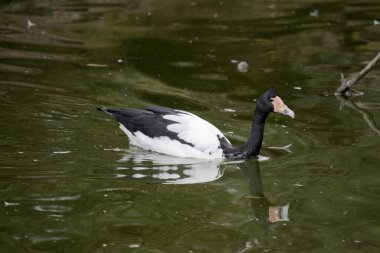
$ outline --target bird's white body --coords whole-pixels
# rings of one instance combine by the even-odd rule
[[[142,148],[169,155],[180,157],[186,157],[202,159],[218,159],[223,158],[223,151],[220,145],[219,138],[225,137],[222,132],[210,123],[191,113],[183,111],[177,110],[178,114],[172,114],[164,115],[163,118],[174,122],[171,124],[167,125],[167,130],[177,134],[178,138],[191,145],[186,144],[174,139],[169,138],[168,136],[150,137],[144,134],[140,131],[137,131],[132,134],[126,127],[121,124],[120,125],[121,130],[129,137],[131,144],[136,145]]]

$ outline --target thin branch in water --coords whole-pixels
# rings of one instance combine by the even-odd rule
[[[380,136],[380,131],[377,127],[376,124],[373,119],[372,115],[363,109],[361,108],[351,101],[345,98],[346,97],[337,96],[338,99],[341,103],[341,110],[343,106],[346,106],[360,113],[365,121],[366,121],[369,127],[376,133]]]
[[[281,147],[268,147],[268,149],[277,150],[281,150],[285,151],[289,153],[293,153],[292,152],[290,149],[290,148],[292,145],[292,143],[285,146]]]
[[[372,102],[365,102],[367,103],[361,102],[357,102],[355,103],[359,108],[363,109],[368,110],[380,109],[380,103]]]
[[[335,95],[351,96],[352,95],[362,95],[355,92],[351,92],[351,87],[360,80],[372,69],[373,69],[380,60],[380,52],[379,52],[374,59],[373,59],[368,63],[366,67],[362,69],[359,73],[354,74],[351,78],[347,79],[345,79],[343,73],[341,75],[341,82],[335,93]]]

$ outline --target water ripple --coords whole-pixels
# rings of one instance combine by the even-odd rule
[[[64,213],[72,211],[73,209],[74,208],[70,207],[59,205],[35,205],[33,208],[34,210],[42,212],[62,213]]]
[[[68,201],[79,200],[81,197],[81,195],[74,195],[72,196],[67,196],[51,197],[46,197],[38,198],[35,200],[42,201]]]

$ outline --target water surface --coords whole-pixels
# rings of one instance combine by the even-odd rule
[[[0,4],[0,226],[0,248],[5,252],[374,252],[380,251],[380,173],[378,169],[380,136],[377,125],[379,121],[380,71],[375,68],[356,86],[364,95],[343,103],[332,94],[340,81],[340,73],[350,74],[358,71],[379,52],[380,20],[380,6],[377,1],[234,1],[90,1],[6,1]],[[172,158],[129,146],[128,141],[115,122],[95,110],[97,106],[124,107],[165,106],[190,111],[213,123],[236,145],[243,143],[248,136],[254,101],[270,86],[275,86],[285,101],[296,113],[295,120],[279,115],[271,115],[267,121],[262,155],[270,159],[259,161],[252,159],[244,162],[206,161]],[[248,72],[238,71],[237,64],[243,60],[249,64]],[[269,149],[292,144],[289,150]]]

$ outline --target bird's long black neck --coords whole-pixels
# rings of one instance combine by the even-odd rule
[[[265,122],[269,114],[270,113],[261,112],[256,110],[254,114],[252,123],[250,136],[246,143],[239,147],[230,149],[225,151],[224,154],[227,158],[240,159],[258,155],[260,151],[263,139]]]
[[[258,155],[260,151],[263,139],[265,122],[269,114],[270,113],[264,113],[256,111],[255,111],[251,127],[251,131],[250,136],[248,140],[243,146],[244,153],[248,156],[247,157],[251,156]]]

